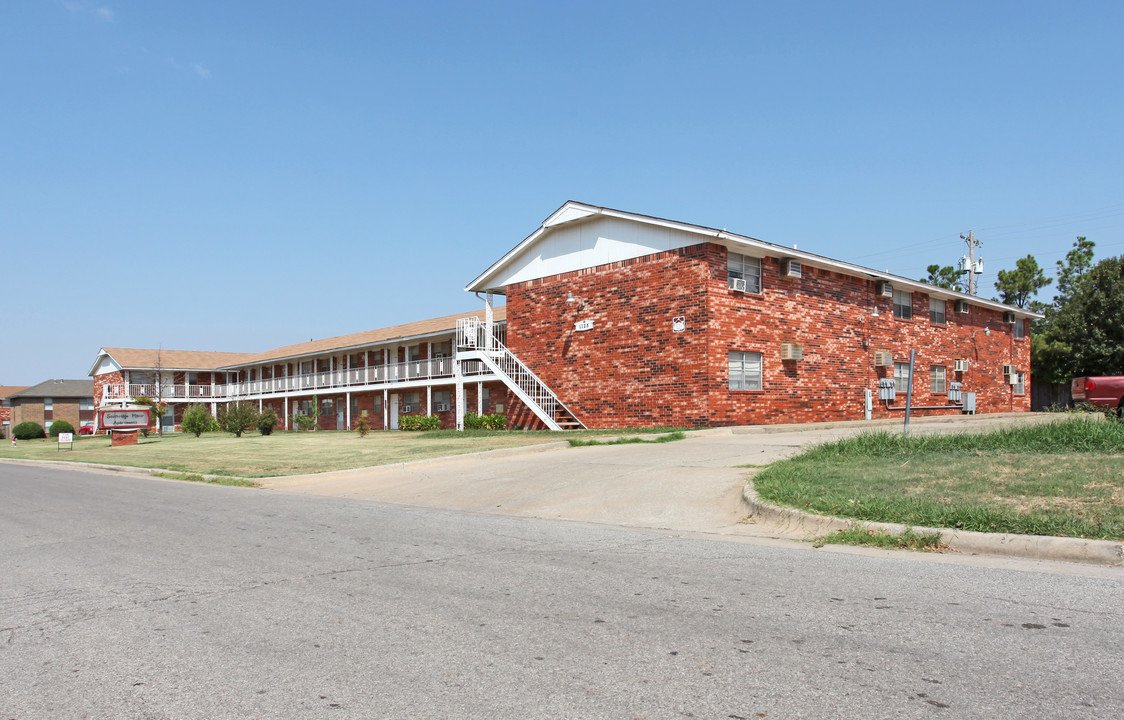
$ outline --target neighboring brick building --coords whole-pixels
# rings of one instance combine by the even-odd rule
[[[434,319],[281,348],[256,355],[163,352],[164,397],[178,403],[171,413],[177,425],[187,402],[221,403],[244,398],[275,409],[287,427],[319,402],[320,428],[350,428],[362,416],[375,428],[396,428],[399,414],[437,414],[446,427],[459,426],[465,411],[504,412],[516,427],[720,426],[902,416],[911,350],[916,352],[912,400],[918,414],[962,412],[957,391],[971,392],[977,412],[1028,411],[1029,323],[1039,315],[958,292],[720,230],[569,202],[465,289],[485,296],[484,312]],[[123,402],[152,388],[157,351],[106,348],[93,367],[99,403]],[[889,401],[879,401],[879,384],[894,381]],[[506,307],[492,307],[494,295],[506,295]]]
[[[26,386],[6,386],[0,385],[0,438],[9,438],[11,425],[11,404],[9,399],[10,395],[26,389]]]
[[[93,384],[90,380],[52,379],[12,394],[8,398],[11,404],[11,421],[12,427],[28,421],[37,423],[47,431],[55,421],[66,420],[77,430],[84,425],[92,425],[94,421]]]

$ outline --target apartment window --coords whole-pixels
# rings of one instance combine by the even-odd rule
[[[1013,387],[1013,391],[1015,395],[1025,395],[1025,373],[1019,372],[1016,377],[1016,382]]]
[[[1020,339],[1025,337],[1025,333],[1024,318],[1016,318],[1014,325],[1013,331],[1015,339]]]
[[[943,366],[931,366],[930,372],[931,390],[932,393],[942,394],[947,392],[946,379],[946,368]]]
[[[735,391],[760,391],[762,387],[762,353],[735,351],[729,353],[729,389]]]
[[[333,399],[329,398],[325,398],[321,400],[321,415],[329,415],[333,414],[334,410],[334,403]]]
[[[53,411],[53,398],[44,398],[43,401],[44,411],[49,412]]]
[[[94,403],[92,398],[81,398],[79,401],[79,411],[94,411]]]
[[[946,324],[946,301],[942,299],[930,298],[929,303],[930,308],[929,312],[930,322],[936,324]]]
[[[728,279],[745,279],[746,292],[761,293],[761,266],[760,259],[735,253],[728,253]]]
[[[434,358],[446,358],[451,356],[451,341],[444,341],[446,342],[434,343],[433,347]]]
[[[894,289],[893,294],[893,310],[895,318],[906,319],[912,319],[912,293],[907,291],[902,291]]]
[[[404,393],[402,407],[403,412],[420,412],[420,394],[416,392],[411,393]]]
[[[481,404],[483,409],[483,413],[487,414],[489,409],[490,395],[489,388],[484,387],[481,391]]]
[[[300,364],[300,375],[308,375],[313,373],[314,369],[314,362],[310,360],[306,361],[302,361]]]
[[[382,395],[375,395],[373,399],[374,412],[377,414],[381,414],[383,411],[383,399]]]
[[[407,347],[407,361],[416,361],[420,360],[420,345],[416,344]]]
[[[906,393],[909,387],[909,363],[894,363],[894,369],[895,391],[898,393]]]
[[[307,416],[312,416],[314,408],[312,400],[301,400],[295,414]]]
[[[433,393],[434,411],[442,411],[451,408],[451,391],[436,391]]]

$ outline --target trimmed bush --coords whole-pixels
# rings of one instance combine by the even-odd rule
[[[184,412],[181,424],[183,431],[193,433],[196,437],[200,437],[203,432],[210,431],[212,423],[218,424],[211,415],[209,409],[204,405],[198,403],[187,408]]]
[[[74,433],[75,431],[71,423],[65,420],[58,420],[53,422],[49,429],[49,435],[52,437],[56,437],[61,433]]]
[[[245,431],[255,427],[259,414],[254,404],[247,401],[240,401],[229,403],[220,415],[220,422],[224,431],[229,432],[240,438]]]
[[[466,414],[464,421],[464,426],[466,430],[502,430],[506,429],[506,418],[505,414],[479,415],[475,413],[470,412]]]
[[[267,408],[258,415],[256,423],[255,423],[260,433],[264,436],[270,435],[278,423],[278,418],[275,412],[272,408]]]
[[[311,430],[315,424],[315,420],[311,416],[299,414],[293,416],[293,423],[297,428],[298,430],[305,431]]]
[[[440,418],[437,416],[407,415],[399,418],[399,428],[404,431],[418,431],[435,430],[440,429]]]
[[[31,421],[27,421],[17,425],[12,429],[13,437],[18,440],[23,440],[38,439],[46,437],[43,427],[37,423]]]
[[[355,424],[355,430],[359,435],[361,437],[365,437],[369,434],[371,427],[365,418],[359,418]]]

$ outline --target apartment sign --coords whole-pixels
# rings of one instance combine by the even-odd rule
[[[594,325],[594,320],[583,320],[575,323],[575,331],[587,331],[593,329]]]
[[[100,427],[109,430],[140,429],[150,427],[150,409],[121,409],[119,410],[102,410],[100,414]]]

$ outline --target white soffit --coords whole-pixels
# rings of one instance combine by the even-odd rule
[[[705,240],[696,234],[661,226],[637,223],[631,220],[603,215],[581,222],[555,223],[534,242],[517,254],[491,280],[490,285],[499,287],[635,258],[698,244]],[[595,213],[581,213],[581,208],[573,208],[574,219],[591,216]]]

